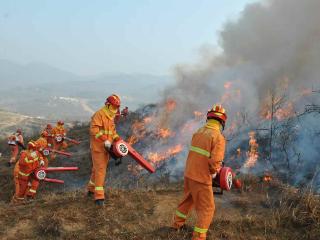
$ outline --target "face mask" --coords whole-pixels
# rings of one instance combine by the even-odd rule
[[[109,109],[112,113],[116,114],[118,112],[118,108],[112,105],[109,105]]]

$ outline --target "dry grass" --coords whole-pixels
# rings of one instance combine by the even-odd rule
[[[88,199],[83,192],[54,193],[40,194],[36,201],[20,206],[10,206],[4,203],[0,203],[0,239],[7,239],[129,239],[141,240],[146,239],[164,239],[177,240],[190,239],[195,221],[195,213],[191,214],[187,228],[178,232],[169,229],[175,208],[181,197],[181,186],[173,185],[166,189],[160,189],[156,191],[129,190],[129,191],[113,189],[107,191],[107,205],[103,208],[98,208],[94,206],[92,199]],[[257,192],[253,190],[249,192],[232,192],[216,198],[216,213],[214,221],[210,228],[208,236],[208,240],[219,239],[229,240],[256,239],[320,239],[320,220],[319,199],[310,193],[297,193],[294,189],[282,186],[268,186],[265,192]]]

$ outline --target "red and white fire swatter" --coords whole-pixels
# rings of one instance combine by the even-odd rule
[[[219,177],[220,187],[222,189],[228,191],[230,191],[233,183],[233,172],[231,168],[227,167],[222,167],[217,177],[218,179]]]
[[[63,180],[48,178],[47,177],[47,173],[49,172],[53,172],[70,171],[76,171],[80,169],[77,167],[49,167],[47,168],[39,168],[35,173],[35,177],[40,181],[50,182],[55,183],[63,184],[64,182]]]
[[[129,144],[122,140],[120,140],[118,141],[113,143],[112,150],[115,156],[119,157],[123,157],[129,154],[136,162],[144,168],[151,173],[154,173],[155,171],[155,170],[151,164],[142,156]]]

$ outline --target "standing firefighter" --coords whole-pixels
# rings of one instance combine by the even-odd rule
[[[56,127],[53,128],[51,132],[51,134],[53,138],[53,149],[56,150],[65,150],[68,146],[68,145],[64,140],[64,139],[66,136],[66,131],[64,127],[64,122],[61,120],[60,119],[57,123]],[[54,152],[51,156],[52,161],[53,160],[56,158],[56,154]]]
[[[106,99],[105,106],[96,112],[92,117],[90,128],[90,144],[92,159],[93,164],[91,177],[87,187],[89,196],[94,194],[94,197],[96,205],[100,206],[104,205],[104,201],[105,197],[104,188],[106,173],[107,168],[110,156],[106,149],[110,147],[113,141],[120,139],[116,132],[114,120],[119,110],[120,104],[120,99],[118,95],[113,94]]]
[[[22,135],[22,131],[23,130],[19,129],[15,132],[17,133],[12,134],[8,139],[8,145],[10,146],[11,150],[11,156],[10,160],[8,164],[10,166],[14,163],[15,163],[19,153],[19,146],[24,149],[25,149],[24,144],[24,140]]]
[[[193,234],[193,240],[202,240],[206,239],[206,235],[214,214],[215,208],[212,186],[212,180],[221,169],[225,150],[225,139],[221,132],[224,128],[227,117],[225,110],[221,105],[215,105],[207,113],[207,124],[201,128],[193,135],[190,149],[186,164],[184,179],[184,196],[176,211],[173,227],[176,229],[180,229],[185,223],[187,217],[191,209],[194,207],[197,215],[197,220]]]

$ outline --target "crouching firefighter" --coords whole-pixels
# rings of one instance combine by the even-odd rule
[[[110,157],[109,152],[105,149],[110,148],[113,141],[119,140],[119,136],[116,132],[115,124],[114,120],[118,111],[120,107],[120,99],[118,95],[113,94],[106,99],[105,106],[96,112],[92,117],[90,127],[90,144],[92,160],[92,164],[93,164],[91,177],[87,187],[88,192],[88,196],[94,195],[95,204],[99,206],[103,206],[104,204],[105,195],[104,188],[107,168]]]
[[[18,162],[15,168],[17,175],[15,179],[16,183],[16,190],[15,194],[13,198],[13,202],[15,203],[24,201],[25,195],[29,198],[33,198],[35,196],[37,189],[39,185],[39,182],[33,174],[39,167],[44,165],[43,159],[40,153],[37,149],[37,145],[34,141],[30,141],[27,146],[27,150],[22,151]]]
[[[225,151],[225,139],[221,132],[224,128],[227,117],[225,110],[221,105],[215,105],[207,113],[207,123],[202,127],[193,135],[190,149],[186,163],[184,178],[184,196],[177,209],[175,214],[173,226],[175,229],[179,229],[184,226],[186,220],[189,213],[192,208],[196,210],[197,220],[193,234],[193,240],[205,240],[208,229],[213,219],[215,208],[212,185],[212,180],[221,169]]]

